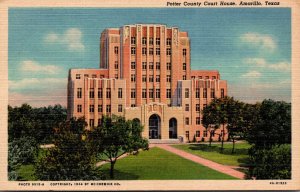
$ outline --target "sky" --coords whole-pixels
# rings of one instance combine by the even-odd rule
[[[67,85],[68,69],[73,68],[99,68],[99,42],[101,32],[107,28],[118,28],[126,24],[147,23],[157,23],[164,24],[170,27],[177,26],[182,31],[187,31],[191,41],[191,63],[192,69],[219,70],[222,79],[227,80],[228,84],[228,95],[245,102],[252,103],[266,99],[282,100],[291,103],[291,8],[154,8],[51,8],[9,8],[9,43],[8,52],[9,104],[13,106],[19,106],[24,102],[36,107],[60,104],[66,107],[67,99]]]

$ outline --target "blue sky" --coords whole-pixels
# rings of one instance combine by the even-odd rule
[[[125,24],[146,23],[161,23],[170,26],[177,26],[183,31],[187,31],[191,40],[191,64],[193,69],[218,69],[222,78],[228,81],[229,95],[246,102],[252,102],[261,101],[266,98],[291,102],[291,10],[287,8],[214,8],[194,8],[190,9],[180,8],[132,8],[128,9],[118,8],[111,9],[93,8],[9,8],[9,15],[9,95],[9,104],[15,106],[26,102],[34,106],[46,106],[58,103],[66,106],[67,96],[67,77],[69,68],[99,68],[99,45],[100,33],[106,28],[117,28]]]

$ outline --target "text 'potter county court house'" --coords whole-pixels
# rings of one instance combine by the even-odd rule
[[[134,119],[140,122],[144,127],[143,136],[150,139],[161,139],[161,140],[182,138],[185,142],[194,138],[198,141],[203,138],[207,141],[210,137],[201,123],[201,110],[215,98],[227,96],[227,82],[220,79],[219,71],[191,70],[190,45],[190,40],[187,32],[180,31],[179,28],[156,24],[136,24],[134,25],[126,25],[119,28],[110,28],[103,31],[100,40],[100,69],[70,69],[68,81],[68,118],[84,116],[88,124],[88,128],[99,125],[102,115],[121,115],[129,119]],[[213,136],[213,140],[218,140],[221,130],[217,130],[219,134]]]

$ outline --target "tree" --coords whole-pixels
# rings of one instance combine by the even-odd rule
[[[103,177],[99,175],[95,168],[95,159],[93,155],[93,150],[89,148],[88,141],[84,139],[85,129],[86,124],[84,118],[77,119],[72,119],[60,125],[55,136],[54,143],[55,147],[48,149],[47,154],[43,157],[39,159],[35,168],[35,173],[38,179],[43,180],[89,180],[102,179]]]
[[[256,119],[256,121],[249,130],[247,136],[247,140],[250,144],[254,144],[254,147],[258,149],[261,148],[265,149],[270,148],[274,145],[279,144],[291,144],[291,104],[282,101],[264,100],[261,104],[259,108],[258,116]]]
[[[247,175],[251,179],[253,177],[257,179],[287,179],[291,177],[291,151],[290,147],[291,141],[291,104],[281,101],[265,100],[259,105],[257,116],[252,121],[251,126],[248,130],[247,136],[246,138],[249,143],[253,145],[249,151],[251,165],[248,170]]]
[[[217,109],[216,102],[212,102],[212,103],[204,108],[202,112],[203,116],[202,121],[202,123],[206,130],[207,131],[210,133],[209,144],[209,146],[211,146],[212,138],[213,135],[216,129],[217,130],[219,127],[219,122],[218,118],[219,118],[217,114],[218,114],[216,110]]]
[[[124,154],[128,153],[132,153],[137,154],[139,149],[148,149],[148,143],[146,139],[143,139],[141,135],[143,127],[141,126],[139,122],[130,120],[125,120],[125,118],[120,116],[112,116],[114,117],[103,116],[102,119],[101,125],[91,130],[91,131],[88,135],[88,139],[94,151],[99,154],[104,154],[101,159],[102,160],[110,162],[110,178],[113,179],[114,177],[114,167],[116,162],[118,158]]]

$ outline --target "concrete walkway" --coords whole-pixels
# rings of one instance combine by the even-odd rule
[[[173,153],[184,158],[192,161],[210,168],[223,173],[240,179],[244,179],[244,176],[245,174],[241,172],[235,170],[229,166],[222,165],[206,159],[200,157],[178,149],[174,148],[167,144],[151,144],[151,147],[158,147],[165,150]]]

